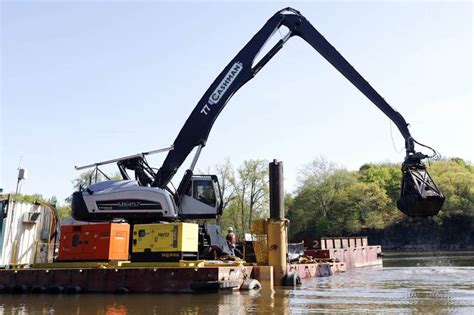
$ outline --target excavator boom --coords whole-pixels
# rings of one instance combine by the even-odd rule
[[[274,14],[234,58],[230,62],[218,76],[204,94],[188,118],[174,142],[174,149],[170,151],[165,159],[161,168],[157,172],[152,186],[163,188],[167,186],[178,169],[194,148],[198,147],[197,153],[192,164],[194,166],[201,150],[205,145],[211,129],[218,116],[234,93],[257,74],[265,65],[284,45],[291,37],[296,36],[300,37],[316,50],[376,106],[395,123],[405,140],[406,157],[402,167],[402,186],[401,197],[398,203],[400,210],[411,216],[425,216],[437,214],[442,205],[444,198],[429,174],[421,160],[428,157],[420,152],[415,152],[413,139],[408,129],[408,125],[403,116],[391,107],[382,97],[351,65],[306,19],[301,13],[291,8],[286,8]],[[272,35],[283,26],[288,27],[288,33],[275,44],[259,61],[255,62],[256,58]],[[180,187],[185,189],[192,174],[192,166],[181,182]],[[179,195],[184,189],[178,189]]]

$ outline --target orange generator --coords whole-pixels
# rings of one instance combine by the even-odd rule
[[[125,223],[100,223],[96,224],[62,225],[59,246],[59,251],[57,261],[99,261],[122,260],[128,260],[129,250],[130,225]]]

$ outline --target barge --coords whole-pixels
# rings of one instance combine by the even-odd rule
[[[85,293],[113,293],[117,294],[134,293],[188,293],[206,291],[231,290],[250,290],[265,287],[271,288],[275,285],[280,285],[279,281],[274,280],[274,266],[261,266],[241,261],[212,261],[198,260],[196,261],[162,262],[66,262],[38,263],[31,266],[13,266],[9,269],[0,269],[0,293],[64,293],[68,294]],[[286,273],[298,276],[292,278],[297,285],[298,279],[305,281],[315,277],[326,277],[344,272],[348,269],[372,265],[381,265],[380,246],[355,246],[354,247],[312,250],[305,250],[305,257],[315,262],[305,263],[292,263],[286,265]],[[367,238],[356,238],[363,242]]]
[[[131,293],[187,293],[205,291],[232,290],[247,290],[258,289],[262,287],[274,287],[273,266],[255,266],[224,263],[220,264],[199,262],[187,265],[175,266],[146,265],[136,266],[132,263],[127,266],[112,266],[105,264],[88,265],[83,263],[75,266],[58,263],[21,269],[0,270],[0,293],[95,293],[114,293],[118,294]],[[288,272],[297,272],[302,279],[308,279],[314,277],[329,276],[334,273],[346,271],[343,263],[314,263],[310,264],[302,264],[288,265]]]
[[[381,246],[369,246],[366,237],[348,238],[324,238],[319,241],[319,248],[304,249],[303,244],[291,244],[299,248],[296,257],[289,258],[288,229],[289,221],[284,217],[282,175],[282,164],[275,161],[270,164],[270,218],[254,220],[252,224],[251,247],[254,251],[255,262],[247,262],[234,257],[223,257],[219,260],[199,260],[201,244],[198,225],[194,223],[168,222],[140,224],[81,222],[61,227],[54,207],[38,204],[17,203],[11,197],[0,199],[2,212],[0,240],[7,240],[0,246],[3,265],[0,269],[0,293],[165,293],[178,292],[182,293],[223,290],[249,290],[278,285],[296,286],[304,279],[330,276],[350,268],[381,264]],[[38,240],[43,240],[47,247],[41,247]],[[59,246],[55,245],[59,239]]]

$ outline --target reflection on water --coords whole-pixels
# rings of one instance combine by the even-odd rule
[[[228,292],[190,295],[192,294],[128,295],[121,296],[113,295],[98,295],[94,294],[69,296],[65,295],[0,295],[0,314],[114,314],[118,315],[133,314],[245,314],[249,313],[270,314],[277,311],[282,314],[289,313],[288,307],[289,294],[290,290],[270,290],[266,289],[258,292]]]
[[[434,313],[456,311],[474,314],[474,267],[434,267],[412,268],[400,267],[384,268],[380,267],[357,269],[335,277],[319,279],[306,283],[305,288],[294,290],[294,296],[291,300],[291,308],[296,312],[310,311],[315,312],[321,312],[329,309],[340,312],[345,311],[370,312],[379,313],[383,311],[397,313],[414,312]]]
[[[316,278],[303,282],[302,288],[290,289],[262,290],[258,292],[228,292],[204,294],[124,295],[126,296],[89,294],[72,296],[62,295],[0,295],[0,314],[153,314],[273,314],[308,313],[382,313],[439,313],[474,314],[474,257],[474,252],[460,255],[449,253],[440,253],[430,256],[425,253],[421,254],[389,255],[384,259],[384,267],[364,268],[355,269],[343,274],[326,278]],[[440,261],[448,265],[441,266]]]

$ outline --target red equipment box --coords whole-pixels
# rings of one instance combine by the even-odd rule
[[[129,248],[130,225],[125,223],[101,223],[97,224],[67,225],[61,226],[61,234],[59,246],[58,261],[98,261],[121,260],[128,260]]]

